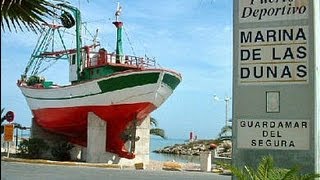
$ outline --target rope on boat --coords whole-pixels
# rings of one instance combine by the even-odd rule
[[[123,26],[123,29],[124,31],[130,46],[132,51],[133,55],[136,56],[133,46],[129,38],[129,36],[125,28]]]
[[[35,48],[32,54],[25,70],[25,76],[31,70],[30,76],[37,75],[43,72],[56,63],[59,58],[62,56],[50,57],[51,60],[50,61],[45,58],[49,58],[42,55],[43,52],[46,52],[49,47],[50,44],[52,44],[52,49],[50,50],[54,51],[54,34],[56,29],[49,28],[47,31],[43,31]],[[66,50],[67,49],[62,37],[61,30],[57,29],[58,34],[62,45],[64,50]],[[50,64],[40,69],[41,65],[45,62],[50,62]]]

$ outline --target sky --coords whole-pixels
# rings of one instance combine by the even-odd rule
[[[226,105],[224,98],[232,96],[232,40],[233,22],[232,17],[233,11],[232,0],[163,0],[159,1],[141,0],[130,1],[100,0],[70,0],[70,2],[81,10],[82,20],[87,23],[87,28],[93,35],[98,28],[98,39],[101,45],[109,51],[115,51],[115,28],[111,23],[115,19],[114,14],[118,1],[122,8],[120,20],[124,22],[124,31],[123,35],[124,45],[124,53],[153,57],[161,67],[179,72],[182,76],[182,81],[165,103],[153,112],[151,116],[158,120],[159,127],[164,129],[168,138],[188,139],[191,131],[196,134],[198,139],[210,139],[217,138],[221,128],[225,126],[226,112]],[[24,97],[16,84],[17,81],[23,73],[37,40],[39,34],[26,31],[10,32],[1,30],[1,108],[5,108],[5,112],[10,110],[15,113],[15,121],[25,126],[31,126],[32,115]],[[64,62],[59,62],[54,65],[44,74],[57,84],[68,84],[68,64]],[[231,102],[229,102],[228,111],[228,117],[231,117]],[[90,42],[87,38],[84,42]]]

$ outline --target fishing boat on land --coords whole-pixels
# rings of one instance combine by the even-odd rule
[[[51,132],[63,135],[72,143],[87,147],[87,123],[88,113],[92,112],[107,123],[107,127],[106,134],[107,138],[106,145],[106,151],[117,154],[120,157],[131,159],[135,157],[134,152],[135,148],[134,143],[138,138],[135,135],[135,128],[152,112],[161,106],[168,98],[181,81],[181,75],[174,71],[156,67],[156,63],[154,59],[129,55],[123,53],[122,44],[122,34],[123,22],[119,21],[120,11],[119,3],[115,14],[116,19],[113,23],[116,28],[117,34],[116,48],[115,52],[109,52],[98,44],[83,45],[82,41],[81,30],[82,24],[80,10],[68,4],[57,4],[58,9],[63,10],[60,18],[61,24],[46,24],[45,29],[42,33],[28,63],[24,73],[18,81],[17,84],[25,98],[37,124],[41,127]],[[70,83],[67,85],[60,85],[41,77],[41,72],[42,63],[56,61],[62,59],[68,59],[69,67],[69,79]],[[75,29],[75,47],[71,48],[67,48],[63,40],[63,34],[65,29]],[[49,50],[48,46],[58,41],[53,38],[54,34],[58,36],[63,45],[61,50]],[[126,148],[125,143],[130,141],[131,147]],[[60,73],[58,69],[55,73]],[[48,66],[42,69],[46,70]]]

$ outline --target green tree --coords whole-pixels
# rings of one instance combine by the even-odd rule
[[[300,173],[300,169],[296,166],[293,167],[289,169],[275,167],[274,165],[274,161],[272,157],[273,156],[267,156],[262,158],[262,159],[256,168],[251,167],[246,165],[241,169],[236,167],[229,164],[222,164],[222,166],[228,169],[230,169],[234,176],[238,178],[240,180],[312,180],[318,177],[320,177],[320,174],[302,174]]]
[[[58,141],[51,149],[51,153],[55,160],[62,161],[69,161],[71,158],[70,150],[74,147],[74,145],[66,141]]]
[[[42,139],[38,138],[31,138],[28,140],[24,139],[20,144],[18,147],[19,152],[22,157],[35,159],[37,158],[41,158],[42,154],[46,152],[49,148],[48,144]]]
[[[32,31],[36,32],[40,30],[42,23],[46,23],[45,18],[52,17],[56,15],[52,8],[55,5],[46,0],[2,0],[1,5],[1,28],[3,32],[7,28],[10,32],[13,30],[18,31],[19,28],[22,32],[24,30],[23,27],[25,27],[28,31]]]
[[[223,127],[220,132],[218,136],[220,137],[218,138],[222,138],[225,133],[230,132],[232,133],[232,126],[228,125],[227,125]]]
[[[164,139],[166,139],[167,138],[165,134],[165,131],[163,129],[159,128],[156,127],[158,127],[158,123],[156,119],[152,117],[150,119],[151,130],[150,128],[150,134],[153,135],[158,136]]]

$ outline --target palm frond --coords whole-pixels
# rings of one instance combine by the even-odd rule
[[[164,139],[166,139],[165,131],[163,129],[157,128],[151,128],[150,130],[150,134],[153,135],[158,136]]]
[[[246,173],[241,169],[236,167],[237,166],[232,166],[232,165],[227,163],[217,162],[217,166],[218,165],[224,168],[225,169],[229,169],[236,178],[237,176],[237,179],[242,180],[248,180],[249,178],[248,174]]]
[[[232,126],[228,125],[226,126],[224,126],[221,130],[218,136],[220,137],[225,133],[229,131],[232,131]]]
[[[317,178],[320,178],[320,174],[304,174],[306,175],[301,175],[299,176],[299,180],[313,180]]]
[[[246,172],[247,176],[250,180],[254,180],[258,179],[256,172],[252,167],[248,166],[244,166],[245,174]]]
[[[18,31],[18,29],[22,31],[25,29],[29,31],[30,30],[36,32],[41,29],[41,24],[46,22],[46,18],[52,17],[56,15],[52,8],[56,5],[51,3],[46,0],[3,0],[1,6],[1,28],[3,32],[7,28],[10,32],[13,30]]]
[[[268,178],[270,173],[274,168],[274,162],[272,156],[266,156],[265,158],[264,156],[258,166],[257,170],[257,174],[259,178],[264,179]]]
[[[282,179],[284,180],[288,180],[295,179],[296,176],[297,178],[297,175],[299,172],[300,167],[299,169],[298,166],[295,166],[293,167],[289,170],[288,170],[285,172],[282,173],[284,174]]]
[[[150,120],[150,125],[153,127],[157,127],[158,126],[158,122],[155,118],[151,117]]]
[[[280,180],[312,180],[320,177],[320,174],[311,173],[307,174],[300,174],[300,169],[297,165],[289,169],[282,168],[276,167],[274,166],[274,162],[272,156],[269,155],[262,158],[257,168],[255,168],[245,165],[242,171],[241,169],[240,169],[234,166],[225,164],[221,165],[225,168],[230,169],[234,176],[235,176],[240,180],[271,180],[275,179]]]

